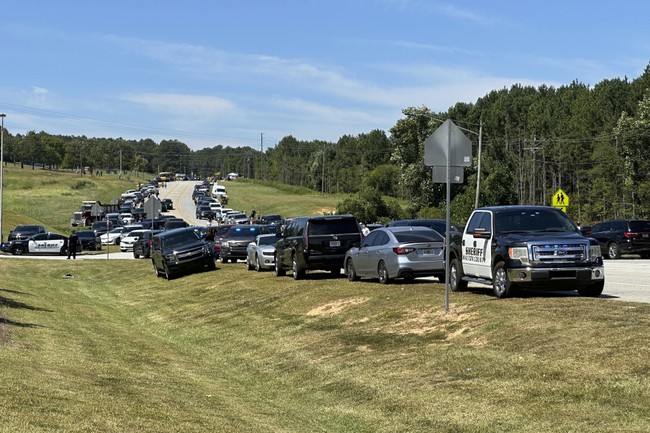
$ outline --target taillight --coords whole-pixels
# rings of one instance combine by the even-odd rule
[[[635,238],[639,236],[639,233],[635,232],[624,232],[624,237],[629,238]]]
[[[393,250],[396,254],[401,255],[405,255],[410,253],[416,250],[416,248],[394,247]]]
[[[151,246],[152,242],[152,240],[147,240],[147,245],[150,246]]]

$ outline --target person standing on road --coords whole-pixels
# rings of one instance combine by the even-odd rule
[[[72,254],[73,259],[76,259],[76,255],[77,247],[79,240],[78,235],[77,235],[75,230],[73,229],[70,236],[68,240],[68,254],[67,259],[70,259]]]

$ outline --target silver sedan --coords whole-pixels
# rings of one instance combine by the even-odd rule
[[[410,226],[379,228],[372,231],[361,243],[359,248],[353,247],[346,254],[344,262],[346,275],[351,282],[363,277],[378,278],[380,283],[386,284],[395,278],[402,278],[406,280],[411,280],[417,277],[439,276],[444,275],[444,238],[436,231],[426,227]]]
[[[255,241],[250,243],[247,247],[247,257],[246,261],[248,270],[256,270],[259,272],[265,269],[273,269],[275,263],[274,258],[275,248],[277,237],[275,234],[265,234],[263,235],[258,235]]]

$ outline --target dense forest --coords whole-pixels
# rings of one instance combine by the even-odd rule
[[[493,91],[473,103],[458,103],[446,112],[433,112],[424,106],[403,108],[403,115],[389,131],[376,130],[354,136],[343,136],[336,143],[321,141],[300,141],[291,136],[284,137],[277,145],[262,152],[250,147],[225,147],[220,145],[195,151],[178,140],[133,140],[52,135],[43,131],[12,135],[5,130],[4,159],[6,163],[23,164],[30,169],[77,169],[90,166],[92,171],[177,172],[207,176],[236,172],[245,177],[306,187],[325,193],[352,193],[353,197],[339,204],[339,211],[352,212],[366,221],[415,216],[443,216],[446,197],[444,184],[433,184],[431,170],[424,165],[424,141],[447,118],[464,130],[473,143],[474,164],[465,170],[465,182],[452,187],[452,219],[463,224],[478,199],[478,205],[521,204],[550,204],[552,194],[560,187],[570,196],[569,215],[585,224],[608,218],[621,217],[650,218],[650,64],[637,79],[607,79],[591,87],[576,81],[557,88],[545,86],[535,87],[518,85]],[[481,137],[480,189],[476,195],[479,133]],[[398,199],[409,203],[406,209],[398,205]]]

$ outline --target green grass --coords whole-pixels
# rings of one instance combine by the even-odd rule
[[[95,260],[78,262],[1,259],[0,312],[4,318],[0,356],[4,376],[0,384],[0,431],[152,431],[201,432],[205,431],[472,432],[515,431],[646,432],[650,427],[650,348],[647,335],[650,306],[603,300],[550,296],[496,300],[486,291],[452,294],[450,314],[444,315],[444,286],[432,283],[380,285],[375,282],[350,282],[313,273],[303,281],[246,271],[242,263],[222,265],[218,271],[198,273],[169,281],[154,277],[148,261]]]
[[[315,273],[300,281],[247,271],[242,263],[221,265],[217,271],[192,274],[170,281],[155,277],[147,260],[43,260],[0,257],[0,432],[478,432],[650,432],[650,305],[598,299],[549,295],[497,300],[486,290],[451,294],[450,313],[444,314],[444,287],[433,283],[379,285],[371,281],[354,282]],[[52,228],[67,226],[72,210],[86,197],[109,201],[136,181],[104,176],[85,183],[74,175],[10,169],[5,191],[8,200],[4,223],[10,226],[35,221]],[[337,198],[273,185],[239,181],[227,183],[235,207],[289,215],[307,214],[336,204]],[[45,204],[26,195],[71,202]]]

